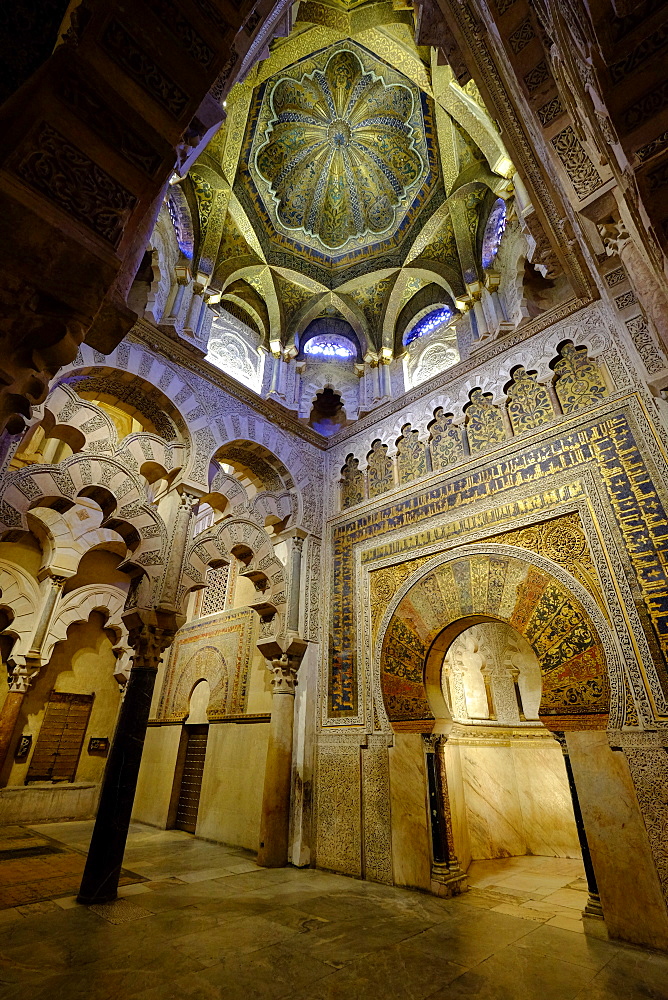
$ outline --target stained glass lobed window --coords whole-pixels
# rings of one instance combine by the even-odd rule
[[[507,216],[506,203],[502,198],[498,198],[493,205],[484,231],[482,249],[482,267],[487,270],[492,264],[498,252],[503,234],[506,228]]]
[[[451,321],[454,315],[453,310],[446,306],[444,306],[429,313],[417,322],[404,336],[404,346],[406,346],[416,339],[422,337],[447,324]]]
[[[353,342],[342,336],[334,334],[327,334],[314,337],[307,342],[303,350],[306,355],[326,358],[349,359],[356,357],[357,353],[356,347]]]

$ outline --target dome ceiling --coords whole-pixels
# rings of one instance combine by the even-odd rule
[[[306,57],[267,80],[255,93],[234,192],[250,217],[262,224],[256,228],[269,262],[281,265],[296,253],[309,263],[311,276],[329,285],[327,274],[345,267],[347,275],[364,272],[372,259],[375,267],[401,265],[400,255],[407,253],[423,210],[429,204],[430,214],[445,199],[435,140],[432,99],[405,76],[353,40],[345,40]]]
[[[310,242],[315,249],[332,253],[369,244],[395,230],[430,172],[419,93],[411,83],[389,83],[377,72],[381,65],[366,70],[359,55],[347,47],[324,53],[318,62],[325,65],[297,78],[284,77],[274,81],[264,94],[263,112],[270,117],[265,129],[257,128],[252,159],[263,203],[278,225]]]

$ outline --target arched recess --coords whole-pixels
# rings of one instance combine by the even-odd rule
[[[474,624],[497,621],[509,624],[525,638],[536,654],[541,667],[542,693],[539,717],[549,730],[562,731],[601,729],[616,723],[622,701],[623,669],[620,653],[608,621],[590,594],[567,572],[549,560],[514,546],[490,544],[464,547],[453,553],[438,556],[413,573],[390,601],[378,634],[374,673],[377,700],[384,708],[388,726],[430,732],[436,723],[451,718],[441,690],[440,671],[446,651],[457,636]]]
[[[165,693],[160,709],[161,716],[172,721],[185,721],[189,712],[191,696],[195,688],[202,680],[208,682],[210,691],[206,714],[209,719],[222,718],[230,712],[230,706],[233,694],[233,678],[222,652],[214,645],[206,645],[196,651],[179,671],[169,670],[169,686]]]
[[[284,567],[274,553],[273,545],[267,533],[251,520],[224,520],[197,536],[186,552],[178,600],[182,607],[190,591],[200,589],[206,585],[206,571],[209,565],[232,562],[236,548],[241,547],[252,552],[241,575],[253,581],[257,591],[257,600],[249,606],[263,617],[276,614],[276,632],[283,631],[287,606],[287,582]]]

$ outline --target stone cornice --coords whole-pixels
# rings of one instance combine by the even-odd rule
[[[326,450],[328,443],[322,436],[290,415],[288,411],[278,404],[264,399],[253,391],[226,374],[184,343],[172,338],[145,319],[139,319],[129,335],[159,355],[174,361],[186,370],[219,387],[236,399],[244,403],[271,422],[283,429],[302,438],[322,450]]]

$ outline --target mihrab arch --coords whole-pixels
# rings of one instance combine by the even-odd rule
[[[511,625],[526,639],[538,657],[542,676],[541,721],[552,731],[606,729],[611,711],[611,686],[617,692],[623,669],[616,645],[602,612],[584,588],[560,567],[512,545],[469,546],[437,557],[413,572],[389,604],[378,635],[376,666],[382,700],[390,725],[431,732],[436,718],[449,718],[440,686],[440,669],[445,653],[454,639],[466,629],[481,622],[498,621]]]

